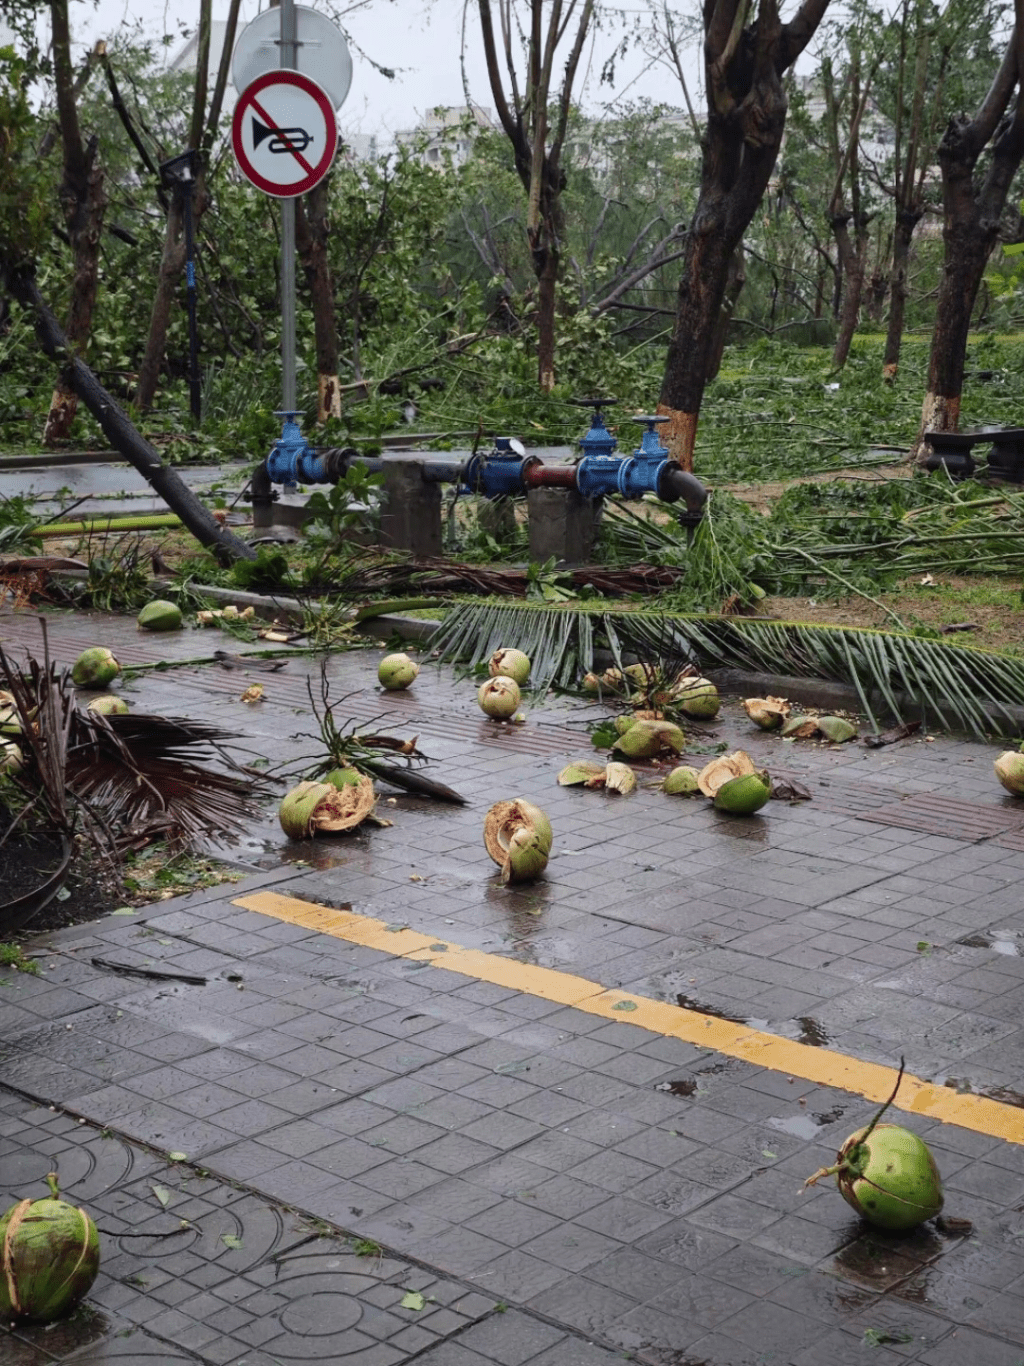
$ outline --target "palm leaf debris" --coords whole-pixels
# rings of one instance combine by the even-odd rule
[[[891,631],[728,616],[667,613],[642,607],[574,602],[546,603],[491,601],[463,601],[450,610],[430,643],[440,658],[477,666],[497,648],[513,643],[531,657],[534,688],[576,688],[583,674],[593,669],[596,648],[608,649],[618,667],[627,652],[645,658],[670,655],[688,659],[702,669],[729,669],[833,680],[854,686],[864,711],[877,731],[887,714],[901,722],[913,708],[942,723],[964,727],[983,737],[994,730],[1016,732],[1020,724],[1010,709],[1024,703],[1024,660],[1009,655]]]

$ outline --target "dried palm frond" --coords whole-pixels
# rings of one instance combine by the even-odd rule
[[[619,668],[625,650],[643,657],[655,652],[687,658],[702,668],[727,668],[834,680],[855,686],[863,709],[877,729],[879,715],[888,712],[901,721],[910,705],[944,724],[960,725],[982,736],[997,730],[1016,732],[1020,725],[1007,708],[1024,703],[1024,660],[997,652],[884,630],[723,616],[672,614],[639,607],[615,608],[582,603],[490,602],[462,602],[449,611],[430,644],[443,658],[478,665],[499,645],[514,644],[531,656],[533,685],[571,687],[593,666],[595,637],[605,643]]]
[[[244,831],[258,810],[257,800],[264,790],[264,781],[240,770],[224,747],[236,739],[229,733],[202,722],[137,713],[107,716],[79,712],[75,715],[66,769],[68,791],[111,831],[118,851],[139,847],[159,838],[173,846],[192,847],[206,839]],[[228,771],[207,766],[213,759],[221,759]]]

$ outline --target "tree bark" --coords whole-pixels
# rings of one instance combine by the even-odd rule
[[[98,285],[99,248],[106,202],[102,169],[98,156],[98,140],[94,137],[84,146],[77,111],[77,88],[72,68],[67,0],[51,0],[52,45],[57,109],[63,153],[63,175],[59,196],[63,218],[71,245],[73,260],[72,286],[66,333],[69,345],[76,350],[89,341]],[[77,411],[77,395],[60,379],[54,389],[43,435],[44,446],[67,439]]]
[[[832,364],[834,369],[841,369],[846,363],[859,316],[864,279],[867,244],[867,225],[862,223],[855,229],[855,237],[851,238],[849,230],[850,215],[842,214],[835,217],[832,224],[839,254],[842,262],[844,283],[837,335],[833,353]]]
[[[338,373],[339,347],[333,284],[327,250],[330,229],[327,215],[329,176],[325,178],[304,197],[296,200],[296,247],[311,295],[318,379],[318,396],[317,423],[342,416]]]
[[[1001,65],[985,100],[972,120],[962,114],[950,119],[937,152],[942,175],[944,214],[944,270],[939,289],[921,424],[910,458],[923,459],[925,452],[924,433],[929,430],[956,431],[959,421],[966,351],[971,317],[987,261],[996,240],[1009,189],[1024,153],[1024,0],[1015,0],[1016,24]],[[991,155],[984,173],[976,174],[979,159],[991,140]]]
[[[785,125],[787,102],[781,78],[810,40],[826,9],[829,0],[806,0],[788,25],[780,22],[776,0],[762,0],[749,27],[742,27],[748,8],[736,0],[704,0],[704,48],[708,119],[703,142],[700,190],[684,257],[672,337],[669,345],[657,412],[670,418],[660,432],[672,456],[691,471],[700,408],[711,360],[716,326],[723,305],[730,259],[758,207],[775,165]]]
[[[883,376],[886,382],[893,383],[897,377],[904,326],[906,303],[908,292],[908,276],[911,240],[924,210],[916,207],[908,209],[898,209],[893,237],[892,257],[889,278],[889,314],[883,360]]]
[[[709,355],[708,371],[706,377],[709,383],[717,377],[720,369],[728,334],[736,303],[746,282],[745,263],[742,240],[730,257],[727,278],[722,302],[715,328]]]
[[[183,227],[183,211],[179,193],[175,192],[173,200],[168,210],[163,247],[144,354],[140,366],[135,398],[136,406],[144,412],[151,408],[157,391],[173,304],[184,266],[186,252]],[[197,181],[194,205],[194,226],[198,225],[205,196],[200,191],[202,177]]]
[[[85,404],[98,422],[112,446],[140,472],[200,543],[211,549],[221,563],[228,564],[240,559],[255,560],[256,552],[219,523],[173,468],[165,464],[156,451],[135,428],[117,402],[101,385],[92,370],[73,354],[58,321],[41,296],[30,271],[23,268],[12,268],[0,258],[0,280],[19,303],[33,314],[37,336],[45,354],[61,365],[63,380]]]

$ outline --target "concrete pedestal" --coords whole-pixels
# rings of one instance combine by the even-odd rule
[[[441,485],[423,482],[421,461],[389,459],[384,463],[384,483],[385,501],[381,527],[381,542],[386,546],[411,553],[415,558],[438,557],[442,554]]]
[[[539,487],[528,490],[527,495],[530,559],[543,564],[553,556],[558,563],[569,565],[585,564],[591,561],[602,510],[602,500],[584,497],[575,490]]]

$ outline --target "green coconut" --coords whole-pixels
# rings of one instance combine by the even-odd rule
[[[496,803],[486,813],[484,824],[484,843],[490,857],[502,869],[502,883],[525,881],[539,876],[545,870],[553,839],[552,828],[546,814],[539,808],[525,799],[518,798]]]
[[[677,694],[679,707],[686,715],[699,719],[711,719],[718,714],[721,705],[717,687],[707,679],[685,680],[685,685],[680,688]]]
[[[107,687],[120,672],[120,665],[110,650],[102,647],[93,647],[84,651],[75,662],[72,668],[72,680],[75,686],[87,690],[99,690]]]
[[[662,790],[668,795],[691,795],[699,792],[698,777],[698,771],[692,767],[684,765],[674,768],[666,777],[662,785]]]
[[[111,694],[103,694],[89,702],[87,711],[102,715],[119,715],[128,714],[129,708],[128,703],[121,698]]]
[[[378,679],[383,689],[391,691],[404,690],[410,686],[416,678],[420,670],[420,665],[403,653],[392,653],[382,659],[378,667]]]
[[[26,1199],[11,1207],[0,1220],[0,1317],[23,1318],[47,1323],[64,1315],[84,1298],[95,1280],[100,1264],[99,1234],[87,1212],[60,1200],[56,1174],[52,1173],[47,1178],[53,1197],[34,1201]]]
[[[137,624],[139,629],[159,632],[164,631],[181,630],[183,623],[183,615],[181,609],[175,604],[166,600],[154,600],[145,606],[138,615]]]
[[[635,714],[630,713],[617,716],[614,718],[613,725],[616,732],[619,736],[623,735],[635,725],[639,719]]]
[[[716,809],[736,815],[751,815],[760,809],[771,797],[771,783],[767,771],[760,771],[734,778],[724,783],[716,790],[713,801]]]
[[[938,1214],[943,1207],[943,1192],[940,1174],[928,1145],[917,1134],[900,1126],[878,1123],[869,1134],[867,1127],[858,1130],[845,1141],[838,1155],[837,1185],[846,1202],[868,1222],[892,1231],[908,1230]]]
[[[583,692],[590,694],[596,694],[600,692],[601,686],[601,680],[599,676],[593,672],[589,672],[584,675],[581,685]]]
[[[520,687],[513,679],[503,675],[498,675],[488,679],[478,690],[478,701],[482,710],[492,719],[508,719],[517,712],[521,701]]]
[[[1014,795],[1024,795],[1024,753],[1016,751],[1007,751],[1000,755],[994,762],[994,770],[999,781],[1006,790]]]
[[[653,758],[666,753],[681,754],[685,746],[685,736],[679,727],[667,721],[637,720],[625,733],[619,736],[615,748],[628,758],[635,759]]]
[[[815,716],[802,714],[797,716],[790,716],[782,726],[781,733],[784,738],[791,739],[798,739],[811,738],[819,733],[819,718]]]
[[[521,687],[527,682],[531,668],[531,661],[523,651],[510,647],[501,647],[492,654],[488,666],[490,677],[503,676],[511,678]]]

